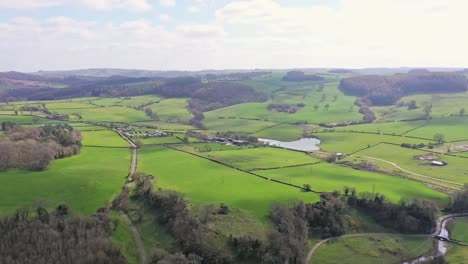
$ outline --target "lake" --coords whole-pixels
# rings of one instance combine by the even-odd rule
[[[305,151],[307,152],[320,150],[320,148],[316,145],[319,145],[321,141],[319,139],[315,138],[302,138],[298,140],[294,141],[286,142],[276,140],[259,138],[258,140],[262,143],[268,145],[272,146],[276,146],[288,149],[301,151]]]

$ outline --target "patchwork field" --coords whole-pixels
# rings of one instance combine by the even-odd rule
[[[283,203],[300,199],[309,202],[318,200],[318,195],[311,193],[302,191],[298,189],[265,180],[230,168],[207,160],[174,150],[163,147],[155,147],[153,148],[144,148],[139,151],[139,171],[155,175],[156,179],[155,182],[156,186],[166,189],[173,189],[184,193],[192,204],[196,206],[210,203],[217,204],[224,203],[228,205],[242,210],[265,220],[268,211],[272,204],[277,203]]]
[[[123,107],[100,107],[96,108],[76,109],[62,109],[57,111],[58,113],[72,115],[76,113],[80,114],[82,117],[82,121],[90,121],[113,122],[131,122],[137,121],[150,120],[143,111],[139,111],[131,108]]]
[[[292,141],[300,139],[302,137],[304,130],[304,128],[300,126],[292,125],[280,125],[272,127],[256,132],[258,133],[253,134],[253,136],[260,138],[273,139],[283,141]]]
[[[129,150],[125,149],[91,148],[84,147],[80,154],[72,157],[54,161],[46,171],[20,171],[16,170],[0,173],[0,178],[3,183],[0,187],[0,213],[12,213],[16,208],[30,206],[38,199],[47,199],[49,207],[55,207],[58,203],[65,202],[78,213],[91,214],[111,201],[120,191],[127,177],[131,154]]]
[[[203,153],[203,155],[230,165],[247,170],[263,169],[266,168],[290,166],[314,163],[319,161],[319,160],[304,153],[300,152],[296,152],[278,148],[260,147],[258,148],[254,148],[239,150],[234,150],[214,151]]]
[[[280,94],[276,94],[272,100],[264,103],[247,103],[230,106],[205,113],[206,119],[212,119],[220,117],[237,117],[263,120],[268,121],[293,124],[296,123],[323,123],[344,121],[357,120],[362,120],[362,115],[358,113],[358,109],[354,104],[355,98],[343,95],[337,88],[337,83],[332,83],[326,85],[323,91],[319,91],[317,86],[307,87],[302,86],[298,89],[287,89]],[[304,104],[303,108],[293,114],[281,112],[271,111],[266,108],[271,104],[290,104],[295,105],[300,104]],[[313,108],[317,104],[317,111]]]
[[[451,181],[461,184],[468,183],[468,168],[464,165],[467,163],[467,159],[449,156],[445,155],[439,156],[441,161],[445,161],[449,164],[443,167],[431,166],[429,161],[416,160],[413,156],[420,155],[427,155],[428,153],[423,151],[410,149],[403,149],[402,147],[388,144],[381,144],[381,145],[367,149],[357,153],[352,156],[361,157],[365,156],[377,158],[395,163],[402,168],[411,172],[444,180]]]
[[[378,192],[385,195],[391,202],[398,202],[402,199],[410,199],[419,197],[429,199],[435,201],[441,205],[447,205],[448,199],[447,195],[440,193],[429,188],[423,184],[416,181],[409,180],[398,177],[388,176],[370,172],[352,169],[347,167],[325,163],[289,168],[271,170],[259,171],[257,173],[264,176],[281,181],[301,186],[304,184],[310,184],[312,190],[321,191],[327,191],[331,192],[336,190],[342,191],[344,186],[353,187],[359,192]]]
[[[156,114],[157,114],[160,120],[173,122],[187,124],[192,117],[192,115],[187,109],[188,103],[188,99],[166,99],[161,101],[158,103],[152,104],[146,108],[150,108]]]

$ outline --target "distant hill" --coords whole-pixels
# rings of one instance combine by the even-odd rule
[[[452,72],[436,72],[416,71],[418,72],[407,74],[396,74],[391,76],[375,75],[369,75],[352,77],[343,79],[340,83],[339,89],[344,93],[348,95],[359,96],[375,105],[389,105],[406,95],[422,93],[446,93],[467,92],[467,80],[465,76]]]

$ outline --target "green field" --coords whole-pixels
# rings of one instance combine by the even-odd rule
[[[211,117],[207,117],[204,122],[208,129],[214,131],[226,131],[235,132],[252,133],[269,128],[270,127],[277,125],[277,123],[259,120],[253,120],[234,118],[225,118]]]
[[[192,114],[187,110],[188,103],[188,99],[182,99],[168,99],[162,100],[158,103],[153,104],[147,107],[151,109],[162,121],[166,121],[178,123],[187,124],[192,117]]]
[[[105,98],[101,98],[89,101],[92,103],[92,104],[105,107],[114,106],[137,107],[143,104],[153,103],[159,101],[160,99],[161,98],[155,95],[146,95],[144,96],[122,97]]]
[[[213,151],[204,153],[202,154],[208,157],[236,167],[248,170],[267,168],[288,166],[306,164],[318,162],[319,160],[304,153],[300,152],[296,152],[284,149],[265,147],[260,147],[258,148],[254,148],[235,150]]]
[[[304,128],[300,126],[294,125],[289,125],[285,124],[287,125],[280,125],[265,129],[253,134],[253,136],[260,138],[273,139],[283,141],[292,141],[300,139],[302,137],[304,130]]]
[[[115,196],[119,193],[125,181],[130,163],[130,151],[125,149],[91,148],[84,147],[79,155],[55,161],[47,170],[38,172],[32,171],[22,171],[14,170],[0,173],[0,178],[3,183],[0,187],[0,213],[12,213],[16,208],[30,206],[38,199],[44,198],[48,200],[50,207],[55,207],[58,203],[65,202],[76,212],[86,214],[92,214],[99,208],[105,206]]]
[[[318,200],[318,196],[314,194],[302,191],[296,188],[286,186],[265,180],[213,162],[184,153],[163,147],[156,147],[152,148],[144,148],[140,150],[139,163],[139,170],[156,176],[156,186],[166,189],[173,189],[184,193],[192,204],[199,205],[210,203],[216,204],[225,203],[230,206],[237,208],[256,216],[262,219],[266,219],[266,215],[273,203],[283,203],[299,199],[310,202]]]
[[[143,111],[139,111],[131,108],[123,107],[104,107],[81,109],[62,109],[57,111],[58,113],[71,115],[75,113],[79,113],[82,117],[82,121],[91,121],[114,122],[127,122],[149,120]]]
[[[424,138],[433,139],[435,134],[440,133],[444,135],[447,141],[454,141],[467,140],[468,138],[467,130],[468,124],[468,116],[459,117],[457,116],[453,116],[455,117],[439,118],[431,120],[428,124],[422,127],[408,133],[407,136],[421,137]]]
[[[45,104],[46,107],[49,111],[54,112],[64,109],[79,109],[96,108],[97,106],[86,103],[76,102],[71,101],[69,102],[52,102]]]
[[[448,117],[452,115],[458,115],[460,110],[464,108],[468,111],[467,103],[468,97],[468,93],[449,93],[447,94],[421,94],[403,97],[399,102],[408,102],[415,99],[418,108],[409,111],[405,106],[401,107],[393,106],[373,107],[372,110],[376,113],[379,120],[405,120],[424,117],[424,105],[433,105],[431,116],[437,118],[444,117]]]
[[[342,166],[324,163],[319,164],[289,168],[261,171],[256,172],[259,174],[277,180],[302,186],[304,184],[310,184],[312,190],[321,191],[342,191],[344,186],[353,187],[359,192],[378,192],[385,195],[391,202],[398,202],[402,199],[423,198],[434,200],[441,205],[446,205],[448,201],[447,195],[437,192],[418,182],[397,177],[383,175],[365,171],[357,170]]]
[[[102,131],[83,131],[81,132],[83,139],[83,144],[86,146],[92,146],[113,147],[127,147],[129,146],[127,142],[120,137],[119,137],[115,131],[109,130],[104,130]]]
[[[376,123],[355,125],[340,127],[335,128],[336,131],[351,132],[356,132],[354,131],[363,132],[367,132],[380,134],[401,135],[407,132],[425,125],[428,121],[412,121],[410,122],[390,122]]]
[[[356,120],[357,121],[362,119],[362,115],[358,113],[358,108],[354,105],[355,97],[345,96],[337,89],[337,83],[326,84],[324,91],[319,92],[317,86],[308,86],[305,84],[299,88],[287,89],[275,95],[273,99],[264,103],[246,103],[230,106],[208,112],[204,115],[209,119],[213,119],[221,117],[236,117],[258,119],[268,121],[293,124],[298,122],[301,123],[325,123]],[[303,103],[305,106],[294,114],[270,111],[266,107],[271,104],[292,104],[294,105]],[[313,105],[319,105],[318,109],[314,111]],[[324,106],[328,104],[329,106],[328,111]]]
[[[371,264],[378,263],[389,264],[400,263],[412,260],[431,251],[433,244],[432,239],[403,237],[399,236],[381,235],[369,237],[360,237],[344,238],[332,241],[321,246],[312,258],[312,263],[319,263],[330,264],[334,263],[339,264],[350,263]]]
[[[466,166],[467,160],[463,158],[453,157],[445,155],[440,156],[440,160],[448,162],[448,165],[443,167],[431,166],[428,161],[422,161],[412,158],[416,155],[423,155],[428,153],[423,151],[410,149],[405,149],[399,146],[384,144],[364,150],[355,154],[356,157],[365,156],[377,158],[395,163],[402,168],[414,173],[454,182],[461,184],[468,183],[468,169]]]
[[[328,152],[334,152],[351,153],[363,149],[367,148],[376,144],[384,142],[397,144],[406,143],[416,144],[423,143],[427,144],[432,142],[429,140],[420,139],[408,138],[410,137],[392,136],[375,134],[361,133],[334,132],[332,133],[317,133],[313,135],[317,137],[321,140],[319,147],[324,150]]]

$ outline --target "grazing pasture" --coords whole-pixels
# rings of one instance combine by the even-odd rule
[[[187,124],[192,117],[192,114],[187,110],[188,103],[188,99],[180,98],[175,99],[166,99],[162,100],[158,103],[151,104],[146,108],[150,108],[162,121],[166,121],[178,123]]]
[[[419,150],[408,149],[393,145],[386,144],[382,144],[359,152],[352,156],[354,156],[366,159],[364,156],[377,158],[395,163],[402,168],[411,172],[422,175],[463,184],[468,183],[468,169],[466,165],[468,159],[462,158],[435,154],[439,159],[441,161],[446,161],[449,165],[440,167],[438,166],[431,166],[430,161],[418,160],[413,157],[419,155],[426,155],[429,153],[427,152]]]
[[[289,125],[285,124],[287,125],[280,125],[271,127],[257,132],[257,133],[253,134],[253,136],[260,138],[272,139],[276,140],[285,141],[293,141],[299,139],[303,136],[304,130],[305,129],[301,126],[293,125]]]
[[[365,171],[357,170],[348,167],[324,163],[319,164],[289,168],[271,170],[259,171],[257,173],[264,176],[281,181],[301,186],[304,184],[310,184],[312,190],[321,191],[327,191],[331,192],[336,190],[341,191],[344,186],[353,187],[359,192],[378,192],[385,195],[391,202],[398,202],[402,199],[423,198],[434,200],[441,205],[446,205],[448,200],[446,195],[433,190],[418,182],[398,177],[384,175]]]
[[[468,140],[468,135],[467,131],[468,125],[468,116],[458,117],[460,116],[452,116],[454,117],[438,118],[432,119],[428,124],[422,127],[412,131],[406,134],[408,136],[421,137],[426,138],[433,139],[434,135],[439,133],[444,135],[447,141],[455,141]]]
[[[210,131],[228,131],[232,132],[253,133],[266,129],[273,126],[277,125],[277,123],[259,120],[252,120],[236,118],[227,118],[211,117],[207,117],[204,121],[204,123]]]
[[[355,98],[343,95],[337,88],[337,83],[326,84],[323,91],[319,91],[318,86],[302,86],[297,89],[287,89],[274,96],[272,100],[262,103],[247,103],[230,106],[210,111],[205,114],[207,118],[226,117],[237,117],[263,120],[281,123],[295,124],[296,123],[324,123],[346,121],[358,121],[362,119],[362,115],[358,111],[358,107],[354,105]],[[266,108],[271,104],[288,104],[293,105],[304,104],[304,106],[295,113],[290,113],[271,111]],[[317,109],[313,108],[317,104]]]
[[[156,187],[160,187],[166,189],[172,189],[184,193],[188,199],[194,206],[198,206],[210,203],[217,204],[224,203],[231,207],[237,208],[241,210],[265,220],[270,207],[275,203],[285,203],[296,200],[303,200],[307,202],[318,201],[318,195],[311,193],[302,191],[297,188],[292,187],[269,181],[222,165],[205,159],[164,147],[153,147],[140,149],[139,164],[139,170],[146,173],[152,174],[156,177],[155,182]]]
[[[340,152],[348,154],[359,150],[364,149],[379,143],[384,142],[396,144],[406,143],[415,144],[423,143],[426,144],[433,142],[428,140],[397,136],[381,135],[377,134],[359,133],[334,132],[332,133],[317,133],[313,135],[317,137],[322,141],[319,147],[324,150],[328,152]]]
[[[318,162],[319,160],[304,153],[300,152],[296,152],[284,149],[265,147],[260,147],[258,148],[254,148],[235,150],[213,151],[204,153],[202,154],[208,157],[220,161],[227,164],[247,170],[289,166],[313,163]]]
[[[123,107],[118,107],[113,106],[109,107],[101,107],[81,109],[62,109],[57,111],[58,113],[71,115],[78,112],[82,117],[81,121],[90,121],[113,122],[131,122],[137,121],[150,120],[143,111],[139,111],[131,108]]]
[[[39,199],[47,199],[49,207],[55,207],[58,203],[65,202],[76,212],[89,215],[95,212],[99,208],[104,206],[111,201],[113,197],[119,194],[128,173],[131,155],[129,149],[117,149],[84,147],[79,155],[54,161],[46,171],[24,171],[14,170],[0,173],[0,179],[2,183],[0,187],[0,213],[13,213],[18,207],[29,206]]]

